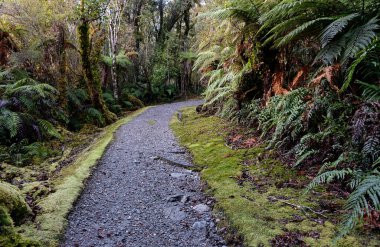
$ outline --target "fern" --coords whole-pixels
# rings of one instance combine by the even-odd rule
[[[324,17],[306,22],[299,26],[283,37],[277,41],[275,42],[275,46],[278,48],[286,45],[295,40],[300,38],[306,33],[312,33],[315,26],[322,24],[327,21],[333,19],[330,17]]]
[[[301,162],[303,162],[309,158],[310,158],[310,156],[314,155],[318,152],[314,150],[310,150],[305,152],[301,155],[300,154],[294,166],[295,167],[297,167],[303,163]]]
[[[357,83],[362,85],[364,89],[363,94],[363,98],[368,101],[380,101],[380,86],[372,84],[364,83],[366,82],[357,81]]]
[[[376,210],[380,210],[380,173],[376,170],[364,177],[362,181],[358,184],[356,188],[351,194],[344,208],[350,212],[344,219],[340,233],[341,236],[345,235],[360,222],[366,213],[369,217],[372,209]]]
[[[365,24],[358,27],[351,32],[347,33],[346,36],[348,39],[347,45],[345,48],[345,52],[342,60],[344,63],[349,59],[355,57],[357,53],[361,50],[366,48],[371,44],[373,40],[377,35],[375,31],[379,29],[378,20],[377,18],[373,18],[366,23]]]
[[[125,52],[126,51],[120,51],[116,56],[116,65],[121,67],[122,68],[126,68],[130,65],[132,65],[132,63]],[[112,66],[112,57],[103,55],[102,56],[101,58],[103,63],[110,67]]]
[[[86,118],[89,123],[93,123],[99,125],[99,126],[103,126],[105,124],[105,120],[102,113],[96,109],[94,108],[88,108],[86,111]]]
[[[8,97],[22,95],[35,96],[43,98],[47,97],[51,97],[57,92],[55,88],[47,84],[43,84],[29,78],[24,78],[12,84],[5,85],[1,86],[5,88],[5,90],[4,95]]]
[[[330,24],[323,30],[320,36],[321,44],[322,44],[322,48],[326,46],[328,44],[340,33],[346,28],[349,22],[353,20],[359,16],[359,14],[355,13],[351,13],[353,14],[346,15],[342,17],[341,17]]]
[[[10,138],[14,138],[19,133],[22,123],[21,117],[15,112],[13,112],[7,109],[1,109],[0,107],[0,129],[1,127],[9,131],[10,137]]]
[[[45,136],[59,138],[60,136],[51,123],[45,120],[46,116],[53,116],[54,101],[56,92],[55,88],[47,84],[40,83],[30,78],[23,78],[13,82],[7,82],[7,84],[0,86],[0,89],[3,89],[2,98],[0,106],[0,129],[6,133],[8,138],[7,144],[11,144],[14,141],[23,138],[30,140],[37,140],[41,138],[41,133],[45,133]],[[55,113],[60,109],[54,109]]]
[[[38,124],[43,132],[49,136],[55,137],[56,138],[61,139],[62,137],[52,124],[49,121],[41,119],[39,119],[37,120]]]
[[[345,179],[348,175],[352,174],[352,170],[348,169],[343,169],[345,170],[336,170],[328,171],[318,175],[318,176],[313,179],[311,183],[307,186],[307,190],[310,190],[321,184],[330,183],[335,180],[341,180]]]

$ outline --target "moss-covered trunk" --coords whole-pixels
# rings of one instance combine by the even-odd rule
[[[79,42],[81,53],[82,68],[84,73],[88,92],[92,102],[93,106],[97,109],[101,111],[105,118],[107,123],[111,123],[116,120],[116,116],[114,113],[110,112],[104,101],[102,94],[101,82],[99,77],[92,67],[93,64],[97,64],[98,60],[98,52],[95,51],[99,50],[100,43],[95,44],[94,49],[94,53],[91,57],[92,46],[91,48],[90,31],[89,33],[90,25],[90,21],[83,17],[81,19],[80,26],[78,27],[79,37]]]
[[[59,66],[59,76],[57,84],[57,88],[59,93],[58,100],[62,108],[66,109],[67,105],[67,79],[66,75],[67,71],[66,72],[67,60],[65,46],[66,41],[65,30],[63,26],[59,25],[58,27],[57,44],[58,68]]]

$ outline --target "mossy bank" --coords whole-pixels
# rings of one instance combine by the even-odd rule
[[[223,214],[227,222],[242,238],[245,246],[284,246],[280,243],[287,238],[294,238],[293,245],[286,246],[332,246],[336,236],[338,219],[336,215],[320,209],[321,201],[332,202],[339,207],[343,202],[326,193],[305,194],[304,187],[296,185],[307,185],[308,179],[288,168],[275,159],[270,152],[259,146],[253,148],[232,150],[224,144],[226,136],[234,127],[215,116],[205,116],[197,114],[194,108],[187,108],[183,110],[181,123],[177,118],[173,118],[171,126],[182,145],[188,148],[193,156],[197,169],[201,170],[201,177],[207,184],[207,193],[216,199],[215,211]],[[376,237],[356,232],[345,238],[337,241],[335,246],[355,247],[360,246],[379,246],[380,240]]]
[[[3,187],[0,183],[0,197],[6,192],[12,195],[12,201],[5,204],[6,200],[0,199],[0,218],[2,225],[7,222],[7,228],[0,229],[0,246],[18,246],[22,247],[33,246],[38,246],[51,247],[58,246],[59,242],[67,223],[66,218],[76,200],[84,187],[86,179],[90,176],[92,170],[102,156],[106,149],[113,139],[115,133],[119,127],[129,122],[148,108],[144,108],[122,119],[107,127],[93,140],[89,146],[80,152],[72,163],[62,168],[50,183],[53,191],[36,202],[40,210],[35,217],[35,219],[22,221],[19,218],[31,211],[26,204],[21,193],[26,194],[33,186],[33,184],[23,186],[23,190],[20,193],[15,187],[11,186]],[[19,214],[22,208],[23,215]]]

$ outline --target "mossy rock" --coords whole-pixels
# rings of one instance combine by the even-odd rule
[[[5,247],[40,247],[42,246],[38,243],[34,241],[26,239],[19,235],[19,234],[10,233],[5,235],[0,235],[0,246]]]
[[[21,224],[24,219],[31,214],[32,211],[25,201],[25,200],[18,188],[6,183],[0,182],[0,219],[1,223],[6,223],[10,224],[10,220],[9,215],[16,225]]]
[[[0,234],[3,230],[2,227],[9,227],[13,225],[13,221],[10,216],[8,210],[5,206],[1,206],[0,204]]]
[[[136,107],[138,108],[142,108],[145,107],[144,103],[139,99],[136,97],[132,95],[127,95],[127,100],[131,103]]]

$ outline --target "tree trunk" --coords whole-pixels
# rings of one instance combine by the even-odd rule
[[[144,2],[143,0],[139,0],[134,10],[133,23],[134,29],[135,47],[135,51],[138,55],[140,52],[141,41],[140,20],[141,12]],[[138,78],[140,75],[140,65],[139,56],[137,56],[133,59],[134,65],[134,72],[136,79],[135,78],[135,83],[137,83],[138,79]]]
[[[116,116],[114,113],[110,112],[103,99],[100,78],[95,76],[93,71],[92,64],[97,64],[96,55],[92,57],[91,54],[91,45],[89,29],[90,28],[89,21],[82,16],[80,26],[78,27],[79,37],[79,43],[81,54],[81,58],[82,68],[84,72],[87,88],[90,97],[93,105],[96,109],[100,110],[104,116],[107,123],[111,123],[116,120]],[[96,45],[94,50],[97,48]],[[82,0],[82,5],[84,1]]]
[[[66,65],[67,60],[65,48],[65,44],[66,40],[64,27],[62,25],[58,25],[60,26],[57,26],[58,30],[57,41],[57,54],[58,60],[59,76],[57,84],[57,88],[59,93],[58,100],[58,101],[60,105],[63,109],[66,109],[67,105],[67,82],[66,73],[67,73],[66,69],[67,63]]]
[[[116,101],[119,101],[119,91],[118,86],[119,88],[117,77],[117,71],[116,48],[116,44],[115,47],[111,50],[113,50],[112,54],[112,58],[111,75],[112,81],[113,95]]]
[[[164,2],[163,0],[159,0],[158,6],[159,12],[159,25],[158,38],[157,36],[158,43],[162,43],[164,40],[165,31],[164,28]]]
[[[192,62],[188,59],[184,59],[182,63],[181,84],[181,96],[187,96],[188,86],[190,85],[191,81],[192,66]],[[184,34],[182,38],[182,51],[185,52],[189,50],[188,43],[188,38],[190,31],[190,5],[189,8],[185,10],[184,16],[183,21],[184,19],[185,27]]]

